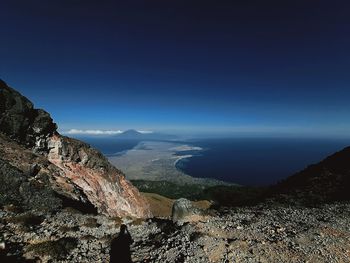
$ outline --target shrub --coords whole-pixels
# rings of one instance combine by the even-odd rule
[[[90,217],[91,218],[87,218],[84,224],[83,225],[83,226],[91,228],[95,228],[101,226],[97,223],[97,219],[96,218]]]
[[[11,223],[20,224],[26,227],[30,227],[34,226],[39,225],[44,221],[43,217],[34,215],[30,213],[25,213],[27,214],[24,214],[12,217],[6,219],[7,222]]]
[[[74,249],[77,245],[77,239],[68,237],[66,238],[62,238],[58,240],[52,241],[44,241],[36,244],[32,244],[27,247],[27,250],[32,253],[36,256],[48,256],[54,259],[62,259],[66,257],[72,249]]]
[[[72,227],[68,226],[61,226],[60,225],[59,230],[64,233],[69,232],[75,232],[79,230],[79,227],[77,226],[70,226]]]

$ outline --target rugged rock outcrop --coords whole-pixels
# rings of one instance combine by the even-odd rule
[[[54,192],[51,188],[47,187],[43,187],[46,183],[38,184],[37,180],[29,180],[30,175],[22,172],[4,160],[0,159],[0,205],[10,205],[18,207],[23,207],[29,210],[46,210],[52,208],[60,207],[62,204],[60,199],[56,197]]]
[[[35,109],[29,100],[0,80],[0,142],[1,146],[0,153],[2,171],[0,175],[3,181],[8,180],[9,172],[19,179],[12,182],[17,192],[25,185],[30,186],[39,184],[42,188],[65,198],[88,205],[92,204],[99,212],[109,216],[117,216],[121,217],[128,216],[143,218],[151,216],[148,203],[131,183],[126,180],[123,173],[111,165],[105,157],[99,152],[83,142],[62,136],[57,131],[57,127],[48,113],[40,109]],[[7,195],[5,189],[0,188],[2,194]]]
[[[34,109],[33,105],[29,100],[13,89],[7,86],[6,83],[0,80],[0,131],[7,135],[12,139],[25,145],[28,147],[34,147],[38,150],[44,150],[46,147],[46,139],[56,133],[57,127],[50,116],[46,111],[39,109]]]
[[[92,211],[92,205],[85,195],[82,189],[67,178],[62,175],[62,170],[47,160],[46,156],[35,153],[5,136],[6,135],[0,133],[0,155],[1,159],[0,176],[0,191],[1,195],[0,202],[0,206],[10,205],[14,205],[24,210],[38,210],[53,211],[61,208],[64,203],[75,204],[81,209]]]
[[[112,216],[150,217],[149,207],[148,204],[135,187],[130,182],[126,180],[124,174],[109,163],[107,159],[99,152],[81,141],[58,135],[53,135],[48,142],[48,160],[60,168],[63,173],[62,176],[72,181],[83,190],[90,202],[98,208],[99,212]]]

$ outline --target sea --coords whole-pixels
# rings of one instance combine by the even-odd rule
[[[309,165],[319,162],[328,156],[350,145],[350,139],[323,139],[289,138],[228,138],[224,139],[202,139],[185,141],[185,143],[194,146],[200,147],[204,150],[198,151],[186,151],[178,152],[177,155],[193,155],[189,158],[184,158],[176,163],[176,168],[193,177],[209,178],[213,178],[242,185],[259,186],[274,184],[293,174],[304,169]],[[80,138],[101,151],[107,156],[119,155],[136,146],[140,142],[136,140],[118,140],[114,138]]]
[[[120,155],[133,148],[141,141],[137,140],[121,139],[117,139],[113,137],[84,137],[76,136],[74,137],[85,142],[89,144],[103,153],[106,157]]]

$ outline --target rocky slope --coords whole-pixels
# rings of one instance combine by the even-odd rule
[[[43,110],[35,109],[30,101],[0,80],[0,131],[0,135],[2,167],[0,171],[1,180],[8,180],[8,169],[17,170],[16,173],[23,174],[21,178],[25,181],[12,184],[18,192],[25,182],[30,190],[37,191],[32,186],[41,184],[42,189],[47,189],[74,201],[78,201],[94,206],[100,213],[110,216],[117,216],[122,217],[127,216],[147,218],[151,215],[147,201],[143,198],[135,187],[125,179],[123,173],[110,164],[102,154],[85,143],[62,136],[56,130],[57,126],[52,120],[49,114]],[[7,196],[7,192],[2,189],[2,195]]]
[[[180,225],[169,218],[154,218],[144,221],[125,219],[134,242],[131,247],[133,262],[186,262],[190,263],[205,262],[312,262],[349,262],[350,248],[350,204],[348,200],[325,204],[312,202],[304,207],[305,202],[294,203],[298,197],[304,200],[300,186],[289,185],[290,197],[283,203],[273,198],[250,207],[230,207],[211,210],[183,217]],[[33,262],[108,262],[111,240],[118,232],[121,221],[106,216],[83,213],[69,207],[55,211],[34,210],[30,212],[22,210],[15,205],[6,205],[0,211],[0,262],[6,254],[6,260]],[[5,165],[11,176],[25,179],[28,175],[13,167]],[[12,195],[18,198],[25,197],[29,192],[21,190]],[[54,195],[48,201],[53,202],[49,206],[57,204]],[[43,193],[37,190],[45,196],[51,197],[50,191]],[[305,175],[305,183],[309,182],[309,176]],[[11,200],[22,204],[22,200]],[[25,154],[33,154],[28,149]],[[288,196],[286,191],[283,196]],[[332,187],[334,194],[336,189]],[[152,196],[158,200],[158,196]]]
[[[312,208],[287,206],[279,206],[264,203],[253,207],[234,208],[218,211],[213,211],[199,220],[195,220],[180,226],[164,219],[151,219],[146,222],[128,221],[128,227],[134,241],[131,248],[133,262],[157,262],[162,263],[185,262],[191,263],[204,262],[274,262],[278,263],[303,262],[322,262],[326,263],[349,262],[350,244],[350,205],[346,203],[335,203]],[[8,209],[0,211],[0,230],[5,236],[7,254],[43,262],[108,262],[109,258],[110,243],[113,237],[118,233],[120,222],[103,216],[93,215],[86,215],[70,210],[61,210],[57,213],[40,215],[27,214],[19,214]]]
[[[349,190],[350,186],[350,147],[348,147],[330,156],[319,163],[311,165],[302,171],[290,177],[278,184],[272,187],[270,191],[275,198],[282,200],[287,198],[290,202],[292,198],[296,202],[308,204],[317,204],[327,202],[350,200],[350,194]]]
[[[328,263],[349,262],[350,250],[350,202],[344,197],[342,202],[334,202],[329,198],[342,193],[343,186],[336,182],[345,180],[350,162],[346,162],[348,149],[344,150],[318,164],[313,166],[281,183],[275,190],[273,198],[262,201],[257,205],[245,207],[224,207],[193,214],[186,212],[191,209],[189,205],[180,211],[182,223],[178,223],[176,217],[154,218],[145,221],[129,220],[125,221],[134,240],[131,249],[133,262],[186,262],[190,263],[209,262],[296,262],[323,262]],[[70,208],[63,209],[53,212],[27,212],[19,211],[16,206],[5,206],[0,211],[0,230],[5,241],[5,254],[24,260],[37,260],[34,262],[107,262],[109,258],[110,244],[113,237],[117,234],[121,221],[99,215],[85,214]],[[323,192],[327,205],[324,201],[305,203],[311,191],[322,197],[321,186],[331,189]],[[332,175],[324,179],[323,169],[318,167],[326,167],[332,171]],[[152,208],[160,211],[160,201]],[[156,200],[162,200],[160,196],[151,196]],[[290,179],[299,183],[287,184]],[[283,203],[277,198],[285,198]],[[13,170],[13,175],[19,171]],[[179,210],[174,207],[173,211]],[[313,173],[308,171],[319,171]]]
[[[131,247],[133,262],[194,262],[299,262],[349,262],[350,252],[350,197],[349,192],[350,148],[345,149],[291,177],[271,188],[266,199],[260,199],[258,204],[240,207],[222,207],[201,211],[198,205],[195,210],[189,201],[183,200],[174,201],[155,194],[144,194],[151,202],[151,208],[157,217],[144,221],[133,218],[150,216],[151,212],[146,201],[125,179],[121,172],[109,164],[101,154],[84,143],[59,135],[49,115],[43,111],[36,112],[31,103],[15,91],[0,82],[0,262],[108,262],[111,240],[118,233],[121,222],[127,223],[134,242]],[[226,198],[241,197],[241,193]],[[170,211],[173,204],[172,212],[177,214],[170,217]],[[227,193],[220,188],[221,194]],[[121,220],[117,216],[126,216]]]

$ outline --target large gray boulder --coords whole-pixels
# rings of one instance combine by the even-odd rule
[[[184,198],[180,198],[174,202],[172,209],[172,221],[177,224],[181,225],[186,222],[189,222],[193,216],[196,216],[201,214],[201,210],[193,206],[192,202],[189,200]]]

